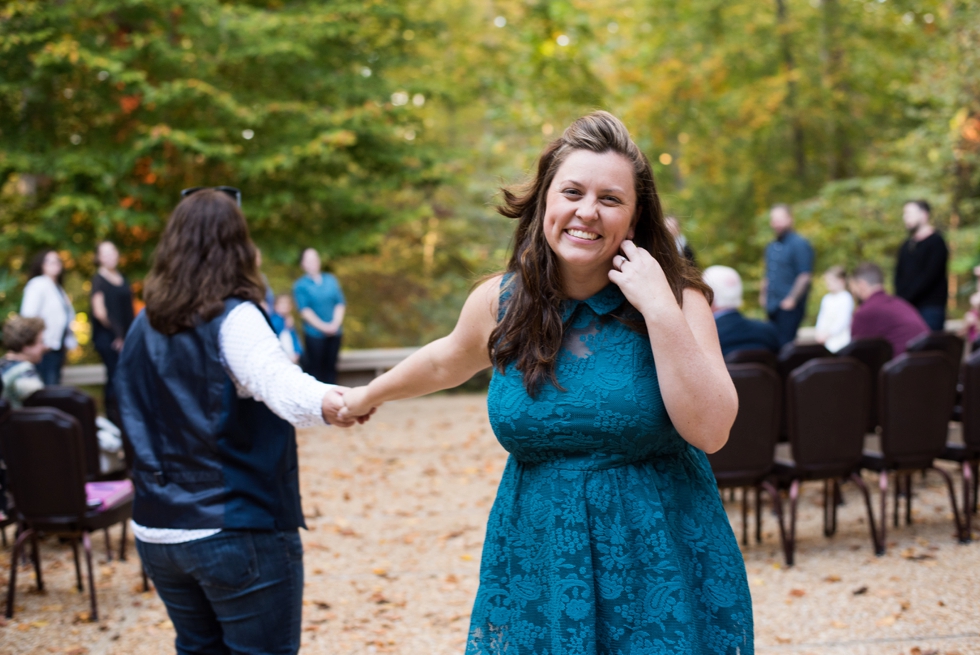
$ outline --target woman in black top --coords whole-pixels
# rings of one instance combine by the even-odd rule
[[[107,376],[104,394],[107,416],[118,425],[119,419],[113,385],[114,375],[126,334],[134,318],[132,295],[127,279],[117,270],[119,255],[116,245],[109,241],[103,241],[97,245],[96,253],[97,273],[92,279],[91,290],[91,303],[93,319],[93,344],[106,366]]]

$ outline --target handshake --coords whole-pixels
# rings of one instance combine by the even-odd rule
[[[356,423],[361,424],[367,422],[372,414],[376,411],[377,407],[366,404],[367,396],[367,390],[365,386],[353,388],[338,386],[334,386],[324,396],[322,402],[322,416],[331,425],[342,427],[350,427]]]

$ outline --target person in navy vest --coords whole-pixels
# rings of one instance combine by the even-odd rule
[[[743,301],[742,281],[736,270],[725,266],[710,266],[704,272],[704,280],[711,288],[714,295],[711,306],[723,355],[740,350],[763,349],[777,353],[780,347],[780,340],[776,329],[772,324],[745,318],[739,310]]]
[[[793,230],[793,219],[789,206],[785,204],[776,204],[770,210],[770,226],[773,230],[776,238],[767,245],[765,251],[765,275],[760,288],[760,302],[778,333],[781,346],[794,341],[799,327],[804,317],[814,264],[814,251],[809,242]]]
[[[146,305],[126,335],[115,382],[123,423],[134,449],[133,476],[136,494],[132,516],[137,548],[175,627],[177,653],[296,653],[299,647],[303,583],[302,546],[297,528],[305,527],[300,501],[295,426],[352,425],[351,419],[338,417],[345,389],[317,381],[289,361],[260,306],[265,292],[246,222],[234,199],[223,190],[203,188],[188,194],[174,210],[162,235],[144,290]]]

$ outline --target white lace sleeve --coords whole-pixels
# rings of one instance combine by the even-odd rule
[[[324,425],[321,402],[324,396],[332,386],[320,382],[303,371],[289,360],[278,339],[259,309],[251,303],[242,303],[230,312],[221,327],[219,347],[225,368],[234,382],[240,397],[251,397],[266,404],[275,414],[298,427]]]

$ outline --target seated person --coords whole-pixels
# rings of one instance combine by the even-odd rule
[[[2,397],[10,403],[11,407],[18,409],[23,407],[24,400],[45,386],[35,366],[40,361],[47,348],[43,342],[44,321],[40,318],[29,318],[14,314],[3,326],[3,345],[9,350],[0,361],[0,376],[3,384]],[[100,448],[100,469],[102,473],[109,473],[124,468],[121,434],[116,426],[103,417],[96,417],[97,436]]]
[[[734,269],[724,266],[710,266],[704,272],[704,280],[712,289],[714,296],[712,307],[723,355],[739,350],[762,349],[777,353],[780,347],[778,333],[772,324],[745,318],[739,310],[742,304],[742,283],[739,275]]]
[[[859,265],[851,275],[849,282],[850,290],[860,304],[852,318],[851,333],[852,340],[881,337],[892,343],[894,357],[905,352],[909,341],[920,334],[929,331],[929,327],[914,306],[899,297],[888,295],[883,289],[884,277],[881,268],[875,264],[866,262]]]
[[[10,403],[11,407],[18,409],[23,408],[23,400],[45,386],[35,366],[40,362],[47,349],[42,339],[45,326],[43,319],[34,317],[29,318],[14,314],[3,326],[3,345],[8,351],[0,361],[0,374],[3,384],[2,397]]]
[[[844,268],[840,266],[833,266],[825,272],[824,279],[828,292],[822,298],[815,328],[816,342],[823,344],[831,353],[836,353],[849,343],[851,339],[850,331],[854,305],[854,300],[846,288],[847,281]]]

